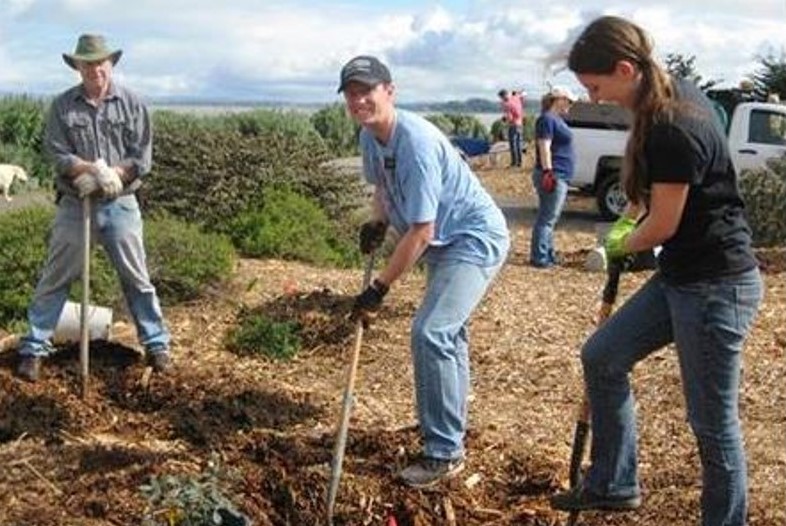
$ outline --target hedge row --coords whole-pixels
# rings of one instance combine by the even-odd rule
[[[164,304],[173,304],[196,298],[206,286],[221,282],[229,277],[234,267],[235,252],[228,238],[222,235],[205,233],[196,226],[168,216],[161,216],[145,221],[145,232],[148,266],[152,280]],[[10,327],[25,322],[27,309],[46,257],[49,233],[54,216],[54,208],[44,206],[36,206],[0,214],[0,266],[3,270],[0,274],[0,326]],[[119,307],[123,304],[120,287],[115,272],[101,248],[95,247],[92,254],[91,269],[91,303]],[[78,280],[71,289],[71,299],[79,302],[81,289]]]

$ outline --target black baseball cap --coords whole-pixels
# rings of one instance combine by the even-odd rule
[[[388,83],[392,82],[390,71],[380,60],[375,57],[366,55],[362,55],[353,58],[345,64],[341,71],[340,78],[340,84],[337,91],[340,93],[344,90],[349,82],[355,81],[372,87],[382,83]]]

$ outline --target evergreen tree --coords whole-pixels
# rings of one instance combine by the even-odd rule
[[[754,89],[757,96],[764,99],[773,94],[777,94],[781,101],[786,101],[786,52],[782,49],[778,58],[772,52],[766,56],[759,57],[760,67],[751,77],[754,85]]]

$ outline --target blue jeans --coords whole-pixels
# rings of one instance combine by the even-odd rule
[[[146,258],[143,243],[143,225],[138,203],[134,195],[125,195],[111,201],[92,200],[91,205],[91,239],[96,239],[104,248],[119,277],[125,299],[135,323],[140,343],[151,352],[159,352],[168,349],[170,337],[164,325],[162,314],[154,286],[150,282],[146,266]],[[81,277],[83,265],[83,224],[81,199],[67,195],[60,199],[50,239],[47,259],[28,311],[29,333],[22,339],[19,354],[45,356],[51,352],[50,340],[67,299],[71,284]]]
[[[568,188],[567,182],[554,173],[558,180],[554,191],[550,193],[543,191],[541,186],[542,172],[538,168],[533,172],[532,181],[537,192],[539,204],[532,231],[530,251],[530,264],[539,267],[548,267],[557,263],[553,239],[554,230],[565,204]]]
[[[657,273],[588,339],[582,351],[584,376],[592,410],[592,462],[586,481],[588,488],[598,494],[613,497],[628,497],[639,493],[636,444],[637,434],[629,374],[635,364],[653,352],[672,342],[676,344],[689,422],[698,442],[703,471],[702,524],[706,526],[744,526],[747,503],[746,463],[738,413],[741,354],[744,341],[762,299],[762,286],[758,268],[739,275],[681,285],[669,285]]]
[[[462,457],[464,453],[463,443],[467,424],[467,403],[470,380],[468,346],[468,322],[471,314],[483,297],[502,264],[488,268],[469,263],[452,261],[428,265],[427,285],[424,299],[413,320],[411,334],[411,348],[413,359],[417,410],[424,443],[424,454],[429,457],[443,459],[454,459]]]
[[[511,166],[520,167],[522,166],[522,152],[523,148],[522,139],[523,131],[522,126],[508,126],[508,137],[511,159]]]

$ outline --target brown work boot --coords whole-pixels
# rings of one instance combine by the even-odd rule
[[[41,367],[42,359],[40,356],[30,355],[22,355],[16,371],[17,376],[22,379],[31,382],[35,382],[39,379]]]

